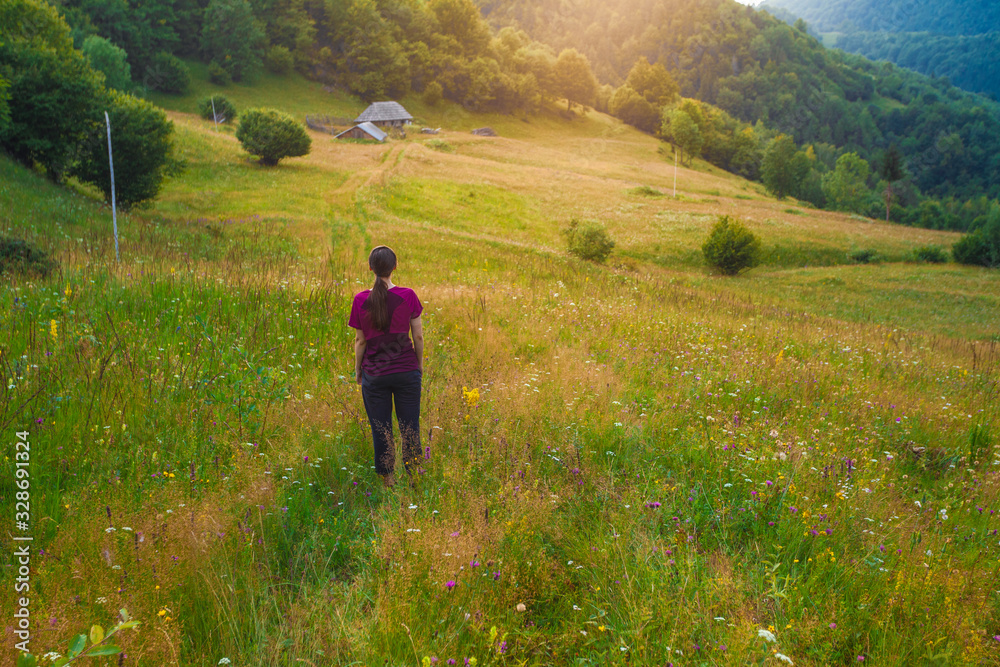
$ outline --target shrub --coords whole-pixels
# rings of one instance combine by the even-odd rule
[[[914,249],[914,257],[917,261],[931,263],[946,263],[949,259],[947,250],[939,246],[922,246]]]
[[[990,267],[1000,267],[1000,214],[994,214],[987,224],[965,235],[953,245],[952,251],[955,261],[962,264]]]
[[[580,222],[574,219],[563,232],[567,239],[568,249],[570,253],[582,259],[601,263],[605,262],[615,245],[603,226],[595,222]]]
[[[454,152],[454,147],[450,143],[442,139],[435,138],[427,141],[425,144],[429,148],[443,152]]]
[[[24,275],[46,277],[59,265],[48,254],[22,240],[4,237],[0,237],[0,274],[9,273],[16,273]]]
[[[423,93],[423,99],[426,104],[433,107],[440,103],[443,97],[443,87],[436,81],[431,81],[426,87]]]
[[[209,65],[208,71],[209,75],[209,80],[213,83],[220,86],[228,86],[232,84],[232,78],[229,72],[216,61],[213,60]]]
[[[117,203],[126,209],[156,196],[164,178],[178,165],[173,156],[173,126],[161,109],[147,101],[128,94],[110,91],[108,97],[115,175],[115,193]],[[103,124],[96,127],[82,146],[79,164],[74,168],[74,174],[82,180],[94,185],[103,192],[107,201],[111,201],[111,190],[106,129]]]
[[[856,249],[848,252],[848,259],[852,262],[858,264],[876,263],[881,260],[877,251],[873,249]]]
[[[187,66],[177,57],[167,52],[159,52],[154,57],[143,78],[143,84],[150,89],[168,93],[181,94],[186,92],[190,84],[190,72]]]
[[[736,275],[742,271],[758,266],[760,253],[760,241],[743,223],[728,216],[720,216],[702,247],[702,252],[707,263],[726,275]]]
[[[265,57],[264,64],[267,70],[275,74],[284,75],[289,73],[293,70],[295,62],[293,54],[286,46],[272,46],[268,51]]]
[[[250,109],[241,114],[235,137],[240,141],[246,151],[259,157],[261,165],[276,166],[280,159],[287,157],[303,156],[310,152],[311,140],[302,125],[286,114],[272,109]]]
[[[238,115],[234,104],[221,94],[202,99],[198,105],[199,114],[206,120],[213,120],[213,112],[219,123],[228,123],[234,121]],[[214,104],[214,113],[213,110],[213,102]]]

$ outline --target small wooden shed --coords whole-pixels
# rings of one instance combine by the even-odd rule
[[[392,101],[385,101],[383,102],[374,102],[360,115],[355,120],[356,123],[360,123],[369,122],[379,127],[386,128],[395,127],[400,128],[412,121],[413,117],[407,112],[403,106],[396,102]]]
[[[370,122],[363,122],[335,136],[336,139],[346,138],[361,139],[373,139],[382,143],[388,135]]]

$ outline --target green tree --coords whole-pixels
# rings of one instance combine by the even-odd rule
[[[804,152],[797,150],[795,143],[789,135],[780,134],[771,141],[764,153],[761,166],[761,177],[766,188],[779,199],[796,192],[810,171],[810,163]]]
[[[117,91],[107,93],[108,116],[111,127],[111,137],[115,171],[115,193],[117,203],[125,209],[156,197],[165,178],[178,167],[173,152],[173,126],[162,109],[145,100]],[[81,148],[80,159],[72,172],[81,180],[95,185],[105,196],[106,201],[111,201],[111,184],[108,158],[107,133],[105,125],[96,125]]]
[[[679,86],[673,78],[660,62],[653,65],[644,57],[637,60],[627,76],[625,83],[643,97],[652,105],[658,107],[674,102],[679,95]]]
[[[736,275],[742,271],[758,265],[760,254],[760,240],[739,220],[725,216],[720,216],[702,247],[703,256],[708,264],[726,275]]]
[[[853,152],[841,155],[838,159],[834,170],[824,175],[822,179],[822,188],[829,204],[837,210],[863,214],[869,212],[872,196],[867,184],[871,171],[868,162]]]
[[[282,158],[308,155],[311,147],[311,139],[303,127],[290,116],[274,109],[258,109],[245,110],[239,117],[239,124],[235,135],[247,152],[260,158],[260,164],[267,166],[275,166]]]
[[[483,19],[478,7],[470,0],[431,0],[429,7],[436,18],[442,34],[450,38],[458,53],[472,58],[484,54],[490,41],[490,34],[489,29]]]
[[[571,109],[573,103],[584,105],[591,104],[597,91],[597,83],[590,66],[589,60],[576,49],[564,49],[559,55],[553,67],[553,76],[558,94],[567,99],[567,110]]]
[[[699,154],[704,140],[698,125],[686,111],[676,108],[665,112],[661,132],[664,139],[668,141],[676,148],[680,149],[681,162],[688,165],[693,158]]]
[[[92,34],[84,40],[81,49],[92,68],[104,75],[106,88],[126,92],[132,89],[131,68],[127,60],[127,53],[106,39]]]
[[[60,180],[69,167],[76,147],[97,121],[98,100],[101,93],[101,78],[88,64],[82,54],[73,48],[69,27],[54,8],[41,0],[0,0],[0,79],[9,82],[8,95],[9,122],[0,126],[0,146],[16,159],[27,165],[39,164],[53,180]]]
[[[262,25],[254,16],[251,6],[246,0],[210,0],[205,12],[202,34],[202,48],[207,60],[216,62],[226,69],[235,81],[252,80],[261,71],[262,63],[260,53],[265,42],[265,35]]]
[[[409,64],[402,46],[393,38],[392,27],[380,14],[374,0],[351,0],[344,26],[344,50],[333,58],[333,64],[342,83],[350,90],[366,101],[373,101],[387,97],[401,97],[408,92],[410,79]]]
[[[877,165],[879,175],[886,184],[884,195],[884,199],[886,206],[886,220],[888,223],[893,193],[892,187],[895,182],[903,178],[905,174],[903,163],[903,157],[899,151],[895,144],[891,144],[883,154]]]
[[[623,85],[616,90],[610,101],[608,110],[612,115],[637,128],[649,133],[655,133],[660,119],[660,115],[656,108],[640,94],[627,85]]]

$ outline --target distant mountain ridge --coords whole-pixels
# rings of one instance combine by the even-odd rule
[[[929,76],[946,77],[954,84],[966,90],[988,94],[1000,100],[1000,3],[996,0],[955,0],[951,2],[931,3],[908,0],[766,0],[757,7],[792,25],[798,18],[805,21],[811,34],[822,37],[826,33],[825,44],[875,60],[885,60]]]
[[[1000,30],[1000,3],[995,0],[953,0],[942,2],[928,2],[924,0],[765,0],[757,9],[782,8],[803,19],[812,27],[821,32],[883,32],[894,33],[927,32],[948,35],[977,35]]]

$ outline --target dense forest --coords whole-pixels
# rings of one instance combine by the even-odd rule
[[[862,55],[872,60],[884,60],[930,76],[946,77],[954,84],[966,90],[988,94],[994,99],[1000,99],[1000,33],[996,31],[979,35],[957,36],[922,33],[855,32],[840,35],[835,44],[836,48]]]
[[[1000,78],[997,74],[1000,63],[1000,4],[991,0],[918,4],[901,0],[878,2],[871,0],[768,0],[759,6],[792,25],[800,18],[807,22],[811,34],[832,33],[834,47],[862,55],[873,60],[885,60],[932,77],[946,77],[954,84],[966,90],[988,94],[1000,100]]]
[[[950,35],[973,35],[1000,30],[1000,4],[993,0],[951,0],[934,2],[911,0],[765,0],[758,8],[780,7],[803,19],[820,32],[853,32],[857,31],[878,32],[931,32]]]

